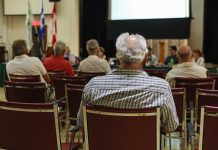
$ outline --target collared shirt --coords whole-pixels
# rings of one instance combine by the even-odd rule
[[[196,78],[207,78],[207,69],[205,67],[201,66],[198,65],[193,62],[186,62],[179,64],[172,69],[172,70],[167,73],[165,80],[168,82],[169,82],[170,86],[173,87],[175,83],[175,78],[178,77]]]
[[[46,83],[43,77],[42,76],[47,74],[47,72],[41,61],[36,57],[30,57],[24,54],[23,55],[15,56],[15,58],[7,63],[6,69],[8,74],[12,74],[29,75],[40,75],[41,79],[41,81]]]
[[[169,84],[165,80],[155,77],[151,77],[146,74],[143,70],[120,70],[118,69],[109,74],[105,76],[101,76],[93,78],[86,86],[83,92],[83,104],[90,104],[103,106],[117,108],[129,108],[134,109],[154,107],[161,107],[161,127],[169,131],[175,130],[178,124],[178,119],[174,102]],[[78,115],[80,122],[82,122],[82,103]]]
[[[43,63],[47,71],[65,71],[65,74],[69,76],[74,76],[74,71],[70,63],[68,62],[70,61],[65,60],[63,56],[58,56],[52,55],[54,56],[51,56],[47,58],[44,59]]]
[[[105,72],[107,75],[111,70],[111,69],[107,61],[98,57],[99,56],[93,55],[89,55],[88,58],[87,58],[80,62],[78,69],[78,71],[85,72]]]

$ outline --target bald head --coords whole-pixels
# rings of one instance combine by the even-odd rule
[[[177,56],[179,60],[180,63],[187,62],[191,62],[192,60],[192,51],[190,47],[186,45],[184,45],[180,47],[179,48],[177,52]]]
[[[116,45],[117,51],[116,55],[120,62],[126,63],[130,63],[143,62],[146,54],[148,50],[147,51],[147,46],[145,38],[143,36],[136,34],[123,33],[117,38]]]

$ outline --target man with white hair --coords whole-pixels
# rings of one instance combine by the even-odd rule
[[[94,39],[91,39],[87,41],[86,46],[87,51],[89,55],[88,58],[87,58],[80,62],[78,69],[78,71],[85,72],[105,72],[105,74],[108,74],[111,70],[111,69],[107,61],[98,57],[99,45],[98,41]]]
[[[80,109],[78,113],[78,119],[81,126],[82,120],[82,104],[89,104],[117,108],[128,108],[136,109],[154,107],[161,107],[161,128],[163,132],[170,132],[174,131],[177,127],[178,123],[178,119],[171,91],[168,83],[162,79],[155,77],[149,77],[147,73],[143,69],[144,65],[146,62],[147,52],[148,52],[146,43],[145,38],[140,35],[136,34],[129,35],[129,33],[123,33],[117,38],[116,45],[117,51],[116,55],[120,63],[120,68],[113,71],[107,75],[93,78],[84,88],[82,101]]]

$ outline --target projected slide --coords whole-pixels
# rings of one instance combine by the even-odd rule
[[[110,13],[109,15],[111,20],[117,20],[138,19],[152,19],[159,18],[157,19],[166,18],[184,18],[189,17],[189,0],[111,0],[110,5]]]

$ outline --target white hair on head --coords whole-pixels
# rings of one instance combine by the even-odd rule
[[[140,62],[142,62],[144,59],[146,53],[148,52],[147,47],[146,41],[144,37],[140,35],[136,34],[131,34],[131,35],[128,33],[123,33],[117,38],[116,45],[116,50],[117,48],[116,56],[119,60],[125,63]]]

